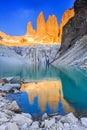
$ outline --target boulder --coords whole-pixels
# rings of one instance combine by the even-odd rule
[[[9,116],[13,116],[15,114],[11,111],[6,109],[5,111],[5,115],[6,114]]]
[[[42,116],[42,120],[44,120],[48,118],[47,112],[46,114],[45,112]]]
[[[55,124],[55,118],[53,118],[49,120],[45,120],[45,127],[48,128],[53,127],[51,126]]]
[[[21,112],[21,111],[16,101],[13,101],[8,107],[8,109],[17,113]]]
[[[16,114],[12,119],[12,121],[17,123],[18,125],[22,125],[26,123],[28,124],[29,127],[32,123],[33,122],[32,119],[28,118],[23,115],[19,114]]]
[[[33,122],[30,128],[33,129],[38,129],[39,127],[39,123],[40,122],[37,121]]]
[[[22,130],[28,130],[28,124],[26,122],[24,125],[23,123]]]
[[[81,124],[85,127],[87,128],[87,118],[83,117],[85,118],[81,118]]]
[[[32,119],[32,116],[28,113],[22,113],[22,115],[28,118]]]
[[[5,125],[1,125],[0,128],[0,130],[6,130],[6,126]]]
[[[21,80],[20,77],[14,77],[16,78],[12,78],[9,82],[12,84],[21,84]]]
[[[6,128],[5,130],[19,130],[18,125],[17,127],[16,123],[9,123]]]
[[[62,117],[60,120],[62,123],[66,123],[73,124],[78,122],[78,119],[72,114],[74,113],[71,113],[67,114],[67,115]]]
[[[2,92],[8,92],[6,93],[10,92],[14,92],[14,89],[20,89],[21,85],[20,87],[20,84],[4,84],[2,87]]]

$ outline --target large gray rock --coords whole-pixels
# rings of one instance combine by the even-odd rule
[[[85,127],[87,128],[87,118],[81,118],[81,124]]]
[[[21,81],[20,77],[15,77],[13,78],[12,78],[8,81],[12,84],[20,84],[21,82]]]
[[[6,125],[1,125],[0,128],[0,130],[6,130]]]
[[[37,121],[33,122],[30,128],[31,129],[33,130],[34,128],[34,130],[39,128],[39,123],[40,122]]]
[[[16,123],[9,123],[6,128],[5,130],[19,130],[18,125],[17,127]]]
[[[12,121],[17,123],[18,125],[22,125],[26,123],[30,126],[32,123],[33,122],[32,119],[28,118],[23,115],[19,114],[15,115],[12,119]]]
[[[55,122],[55,118],[51,118],[50,120],[45,120],[45,127],[48,128],[52,127],[53,124],[54,126]]]
[[[21,113],[22,115],[28,118],[32,119],[32,116],[28,113]]]
[[[74,113],[71,113],[67,114],[67,115],[62,117],[60,120],[62,123],[66,123],[73,124],[78,122],[78,119],[72,114]]]
[[[26,123],[24,124],[23,125],[21,129],[22,130],[30,130],[28,128],[28,124]]]
[[[20,87],[20,84],[4,84],[2,87],[2,92],[8,92],[6,93],[10,92],[14,92],[14,89],[20,89],[21,85]]]
[[[21,111],[16,101],[13,101],[8,107],[8,109],[17,113],[21,112]]]

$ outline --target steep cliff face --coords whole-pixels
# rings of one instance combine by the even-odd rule
[[[62,40],[61,53],[63,53],[65,51],[74,44],[75,44],[76,41],[80,38],[87,33],[87,0],[76,0],[75,5],[74,3],[75,16],[70,20],[69,21],[65,26],[63,29],[63,35]]]
[[[57,60],[53,63],[56,67],[57,66],[59,65],[57,64],[68,65],[66,64],[71,65],[83,66],[86,65],[87,67],[87,0],[76,0],[74,4],[75,16],[69,20],[69,22],[64,26],[63,31],[62,45],[61,46],[60,51],[57,56]]]
[[[65,11],[60,24],[60,33],[59,35],[60,39],[60,43],[61,41],[63,32],[63,28],[69,21],[73,16],[74,18],[75,13],[74,12],[74,8],[71,9],[66,11]]]

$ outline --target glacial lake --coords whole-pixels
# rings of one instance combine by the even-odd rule
[[[0,78],[19,77],[25,81],[27,81],[26,83],[22,83],[21,88],[21,92],[17,94],[8,94],[7,93],[6,98],[13,100],[16,100],[18,104],[23,112],[32,114],[32,116],[36,118],[41,116],[42,114],[46,112],[49,116],[50,115],[57,113],[63,115],[68,114],[66,113],[73,112],[77,117],[87,116],[87,71],[86,69],[82,69],[65,66],[63,68],[63,66],[56,68],[51,66],[47,67],[34,67],[36,66],[31,67],[27,66],[17,67],[18,66],[14,67],[13,68],[5,65],[6,66],[0,67]]]

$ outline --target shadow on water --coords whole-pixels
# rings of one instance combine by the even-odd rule
[[[86,101],[87,97],[87,74],[86,70],[82,70],[77,68],[69,67],[59,67],[60,74],[59,75],[61,76],[59,76],[61,80],[62,84],[63,91],[64,97],[71,107],[72,106],[74,108],[77,115],[78,116],[87,116],[87,99]]]
[[[22,110],[22,111],[31,113],[33,115],[40,115],[46,112],[49,114],[57,112],[60,114],[64,114],[66,113],[73,112],[78,116],[87,116],[87,74],[86,70],[82,70],[78,68],[68,67],[66,66],[62,67],[62,66],[57,68],[50,66],[46,68],[42,67],[28,66],[22,66],[22,67],[10,70],[12,69],[8,68],[8,73],[4,68],[3,71],[0,67],[0,77],[14,77],[18,76],[21,78],[35,81],[36,80],[38,82],[32,82],[32,84],[28,83],[29,84],[22,84],[22,89],[21,89],[23,92],[19,94],[9,94],[5,97],[12,98],[10,99],[15,100],[16,99],[18,103]],[[61,91],[58,91],[59,83],[60,81],[61,85]],[[63,93],[61,97],[61,92]],[[55,82],[56,80],[56,84],[55,86]],[[55,90],[54,92],[53,94],[53,90]],[[56,91],[58,92],[56,95]],[[42,83],[43,80],[43,85]],[[52,85],[53,83],[53,87]]]

